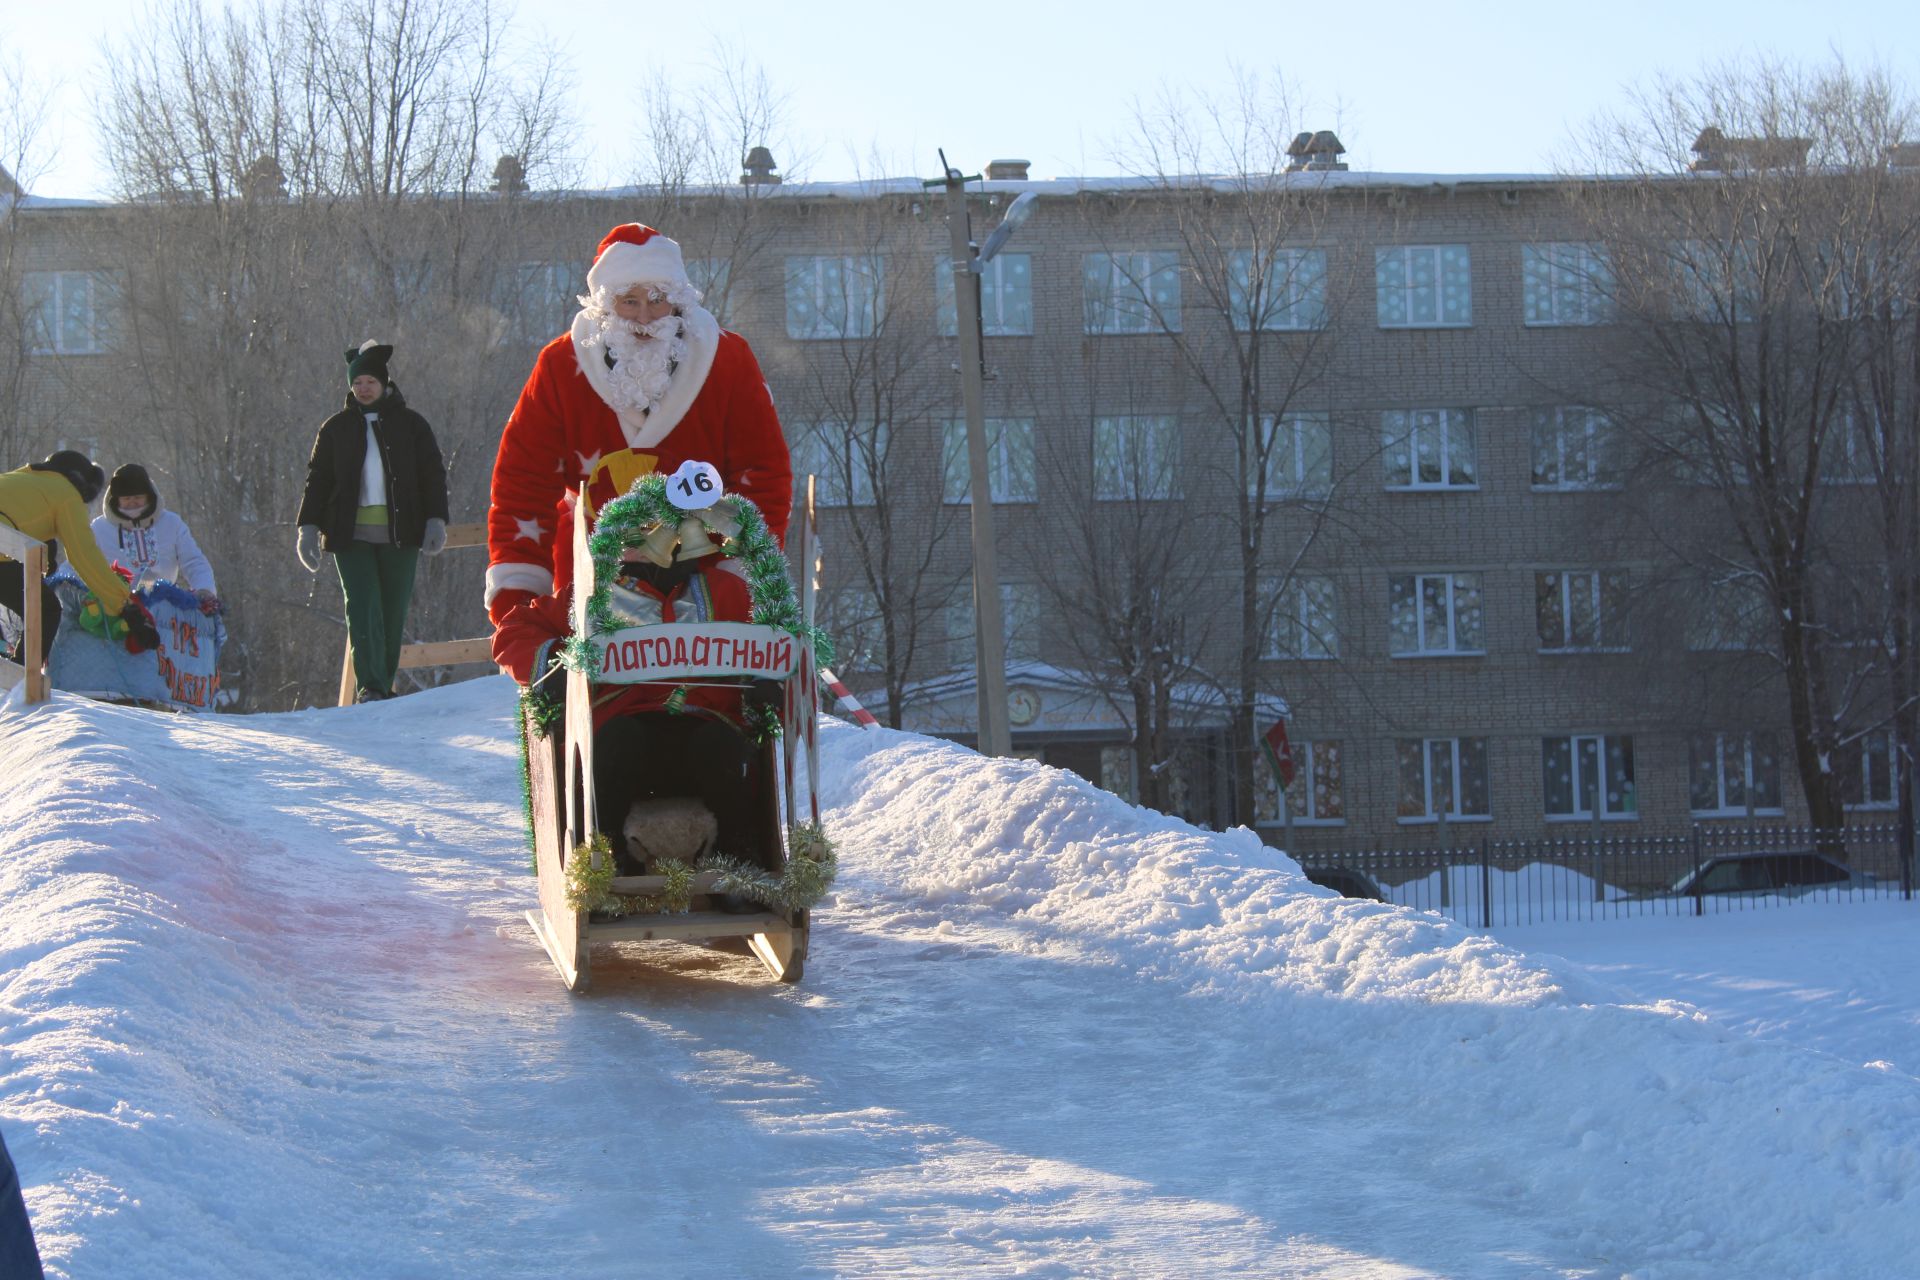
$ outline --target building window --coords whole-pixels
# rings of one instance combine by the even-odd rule
[[[821,623],[833,641],[837,667],[843,671],[883,671],[887,661],[883,615],[874,593],[865,586],[844,585],[824,594],[821,604]]]
[[[1291,750],[1295,768],[1293,778],[1283,793],[1272,768],[1262,760],[1255,763],[1256,791],[1256,824],[1276,825],[1286,821],[1296,824],[1345,824],[1341,741],[1321,739],[1291,743]],[[1281,810],[1281,798],[1284,793],[1285,811]]]
[[[884,264],[878,257],[814,255],[787,257],[784,264],[787,336],[797,340],[842,339],[872,337],[882,321]]]
[[[1535,489],[1567,491],[1620,488],[1622,470],[1618,437],[1608,417],[1595,409],[1573,406],[1534,409],[1532,427],[1532,484]]]
[[[1621,819],[1637,816],[1632,739],[1628,736],[1570,735],[1542,739],[1543,783],[1546,816],[1551,819],[1592,819],[1597,812],[1602,819]]]
[[[871,506],[884,478],[888,434],[885,424],[866,423],[854,424],[828,419],[794,423],[791,455],[797,493],[804,493],[805,477],[810,474],[816,476],[816,505],[824,507]]]
[[[1743,239],[1724,241],[1678,241],[1672,246],[1670,258],[1676,314],[1680,317],[1710,324],[1751,324],[1766,295],[1754,245]]]
[[[1428,656],[1484,653],[1484,630],[1480,575],[1476,573],[1397,574],[1389,579],[1389,614],[1390,652],[1395,656]]]
[[[1295,577],[1283,583],[1269,581],[1264,584],[1269,625],[1265,628],[1262,657],[1274,659],[1335,659],[1339,654],[1337,619],[1337,595],[1334,579],[1326,577]]]
[[[1625,622],[1630,577],[1626,571],[1565,570],[1536,573],[1537,626],[1542,652],[1608,651],[1623,652],[1630,648]]]
[[[1004,653],[1006,662],[1034,662],[1040,659],[1040,597],[1038,585],[1030,583],[1003,583],[999,586]],[[970,597],[949,605],[945,611],[950,667],[973,669],[976,656],[976,612]]]
[[[991,502],[997,503],[1034,502],[1037,494],[1033,419],[986,419],[984,424],[987,444]],[[948,421],[943,428],[943,492],[946,503],[969,503],[971,496],[971,468],[965,421]]]
[[[981,277],[982,328],[984,336],[1030,336],[1034,333],[1031,270],[1031,256],[1023,253],[1000,253],[983,265]],[[957,308],[954,292],[954,280],[950,257],[942,256],[936,260],[936,296],[938,301],[940,332],[949,338],[957,335]]]
[[[1705,401],[1674,403],[1661,415],[1660,428],[1671,451],[1672,473],[1680,483],[1705,488],[1722,489],[1750,484],[1749,453],[1755,441],[1767,433],[1757,425],[1764,421],[1760,405],[1751,403],[1744,412],[1733,406]]]
[[[1522,246],[1524,320],[1529,326],[1591,325],[1610,323],[1614,319],[1613,301],[1614,283],[1604,246],[1590,243],[1564,242]]]
[[[1402,824],[1435,821],[1443,815],[1448,819],[1484,820],[1491,817],[1486,742],[1483,738],[1400,739],[1397,743],[1399,781],[1397,818]]]
[[[1264,470],[1249,471],[1248,496],[1257,499],[1324,497],[1331,493],[1333,484],[1331,423],[1328,415],[1319,413],[1300,413],[1283,415],[1261,415],[1256,422],[1254,446],[1265,463]]]
[[[1777,637],[1767,596],[1756,577],[1743,576],[1704,582],[1692,596],[1685,631],[1687,649],[1697,652],[1720,651],[1771,651]]]
[[[1473,412],[1466,409],[1385,410],[1382,414],[1382,437],[1386,488],[1407,490],[1478,488]]]
[[[1838,780],[1842,801],[1847,808],[1877,810],[1898,808],[1896,757],[1891,730],[1882,729],[1870,732],[1843,747],[1839,753]]]
[[[1470,254],[1466,245],[1404,246],[1376,249],[1377,322],[1381,328],[1437,327],[1466,327],[1472,324]]]
[[[1137,334],[1181,331],[1178,254],[1170,252],[1085,253],[1083,267],[1085,332],[1092,334]]]
[[[731,323],[730,287],[731,259],[724,257],[688,258],[685,263],[689,281],[701,295],[701,305],[712,314],[723,327]]]
[[[1326,251],[1318,249],[1276,249],[1267,256],[1264,273],[1256,273],[1255,255],[1250,251],[1234,251],[1227,256],[1229,308],[1235,330],[1301,331],[1326,327]]]
[[[1778,744],[1774,733],[1693,733],[1689,739],[1689,782],[1691,811],[1695,817],[1777,815],[1783,812]]]
[[[1875,483],[1889,454],[1887,436],[1874,420],[1850,411],[1840,411],[1834,416],[1822,438],[1818,476],[1822,483],[1832,485],[1870,485]]]
[[[1882,645],[1892,652],[1898,645],[1888,631],[1887,603],[1892,599],[1891,578],[1886,564],[1816,562],[1810,566],[1810,582],[1826,644],[1839,648],[1870,648]]]
[[[55,272],[25,272],[21,278],[28,352],[37,355],[101,355],[115,348],[118,340],[118,315],[123,299],[117,273],[108,271],[59,271]]]
[[[545,342],[564,330],[578,306],[577,295],[583,290],[584,272],[577,264],[562,262],[521,262],[509,268],[500,282],[500,308],[506,315],[510,332],[516,340]]]
[[[1143,500],[1174,499],[1180,496],[1176,467],[1176,420],[1169,416],[1126,416],[1097,418],[1094,423],[1094,497],[1101,500]]]

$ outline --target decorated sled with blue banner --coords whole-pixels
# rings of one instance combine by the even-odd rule
[[[717,471],[691,462],[672,476],[647,476],[602,509],[590,537],[584,492],[574,501],[572,630],[546,679],[565,682],[564,698],[527,697],[522,708],[529,809],[540,906],[526,916],[571,992],[590,986],[594,944],[737,938],[782,983],[801,979],[809,947],[809,914],[835,874],[834,852],[821,831],[815,778],[818,633],[813,626],[811,575],[802,573],[797,593],[778,545],[750,501],[719,495]],[[746,621],[715,616],[699,586],[677,583],[653,615],[632,606],[654,598],[618,591],[645,557],[666,567],[699,556],[703,575],[735,591]],[[814,541],[810,485],[794,537],[804,565]],[[610,831],[609,802],[622,805],[628,787],[635,796],[623,829]],[[737,788],[718,801],[708,782],[736,773]],[[646,706],[646,712],[610,717],[609,707]],[[701,488],[684,484],[705,467]],[[688,490],[669,499],[672,483]]]
[[[104,615],[101,605],[68,564],[47,579],[60,601],[63,612],[47,662],[47,678],[52,687],[104,700],[177,710],[213,710],[217,701],[219,656],[227,635],[222,615],[204,609],[196,595],[166,581],[151,583],[133,593],[150,614],[161,643],[155,649],[130,649],[124,622]]]

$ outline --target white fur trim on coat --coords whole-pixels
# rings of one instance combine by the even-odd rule
[[[486,572],[483,605],[489,606],[497,593],[503,590],[524,590],[539,596],[551,593],[554,583],[551,571],[534,565],[517,562],[501,562],[489,566]]]
[[[570,332],[578,365],[601,400],[615,408],[628,447],[638,449],[655,448],[685,416],[703,387],[717,353],[720,326],[711,312],[700,306],[683,307],[684,337],[688,350],[687,358],[674,372],[667,394],[649,415],[619,410],[612,400],[604,347],[589,341],[596,333],[596,325],[584,310],[576,314]]]

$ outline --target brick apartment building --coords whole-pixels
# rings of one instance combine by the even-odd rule
[[[1284,710],[1297,773],[1283,813],[1264,760],[1255,769],[1261,831],[1301,852],[1613,830],[1671,834],[1699,821],[1796,820],[1805,813],[1787,747],[1787,709],[1767,663],[1665,551],[1663,522],[1701,521],[1699,491],[1639,486],[1597,406],[1619,396],[1610,307],[1594,286],[1592,234],[1556,176],[1348,173],[1326,139],[1249,204],[1245,183],[1026,178],[1023,164],[998,165],[970,196],[976,238],[1023,192],[1038,201],[983,279],[987,398],[1016,749],[1133,794],[1140,772],[1128,710],[1070,598],[1106,564],[1152,550],[1159,608],[1181,647],[1168,682],[1173,807],[1213,824],[1231,815],[1230,723],[1239,593],[1231,515],[1249,475],[1229,450],[1239,366],[1220,352],[1260,353],[1273,397],[1256,432],[1268,443],[1257,728]],[[766,162],[729,193],[500,194],[464,213],[490,235],[481,263],[438,264],[481,355],[459,418],[407,289],[356,314],[350,287],[304,361],[278,377],[308,409],[260,416],[256,430],[295,484],[315,425],[335,400],[338,350],[368,333],[399,341],[403,383],[440,429],[463,518],[479,518],[492,446],[535,350],[571,315],[593,244],[611,223],[639,218],[676,236],[722,322],[747,336],[762,360],[800,469],[818,474],[826,552],[823,608],[850,684],[909,728],[971,739],[974,712],[965,486],[948,248],[941,198],[915,182],[779,185]],[[152,404],[153,314],[124,300],[157,271],[147,207],[31,200],[13,218],[9,246],[21,328],[12,465],[62,444],[90,448],[106,463],[153,458],[190,519],[219,499]],[[1199,232],[1226,243],[1234,214],[1252,206],[1290,220],[1266,261],[1265,311],[1234,320],[1257,274],[1226,252],[1225,291],[1192,259]],[[1891,751],[1884,733],[1860,740],[1854,799],[1862,809],[1892,808]],[[446,581],[444,636],[476,627],[479,565],[434,567]],[[290,507],[250,513],[258,540],[290,565]],[[353,280],[354,260],[319,256],[319,279]]]

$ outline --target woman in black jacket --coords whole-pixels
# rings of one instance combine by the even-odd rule
[[[344,594],[358,703],[391,698],[419,552],[436,555],[445,545],[448,510],[445,469],[428,421],[410,408],[387,374],[393,347],[368,341],[346,355],[351,389],[344,408],[320,425],[298,516],[297,555],[310,572],[318,572],[322,551],[333,554]]]

